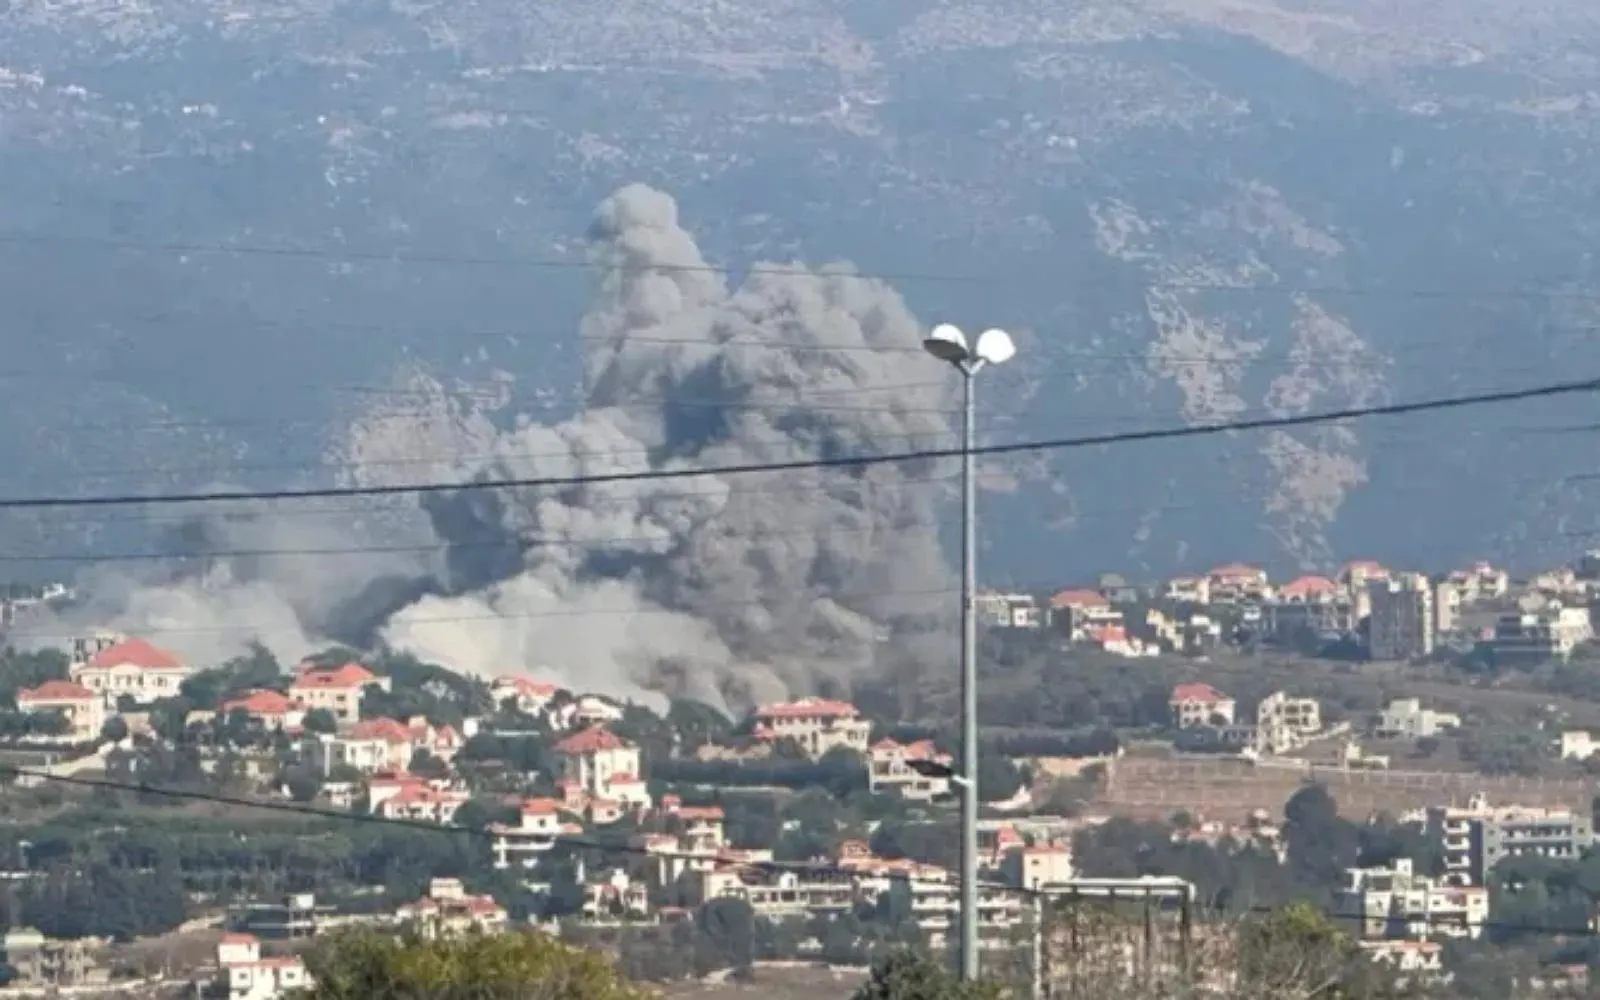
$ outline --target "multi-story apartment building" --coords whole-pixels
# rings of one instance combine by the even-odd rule
[[[778,871],[773,869],[730,864],[717,866],[699,874],[699,900],[736,899],[745,901],[758,916],[770,919],[781,919],[825,914],[842,915],[852,911],[861,897],[855,880],[837,875],[813,874],[801,871]]]
[[[503,869],[513,867],[534,867],[539,856],[553,848],[559,837],[565,834],[581,834],[581,825],[563,823],[560,814],[560,804],[552,798],[531,798],[523,801],[520,809],[519,820],[516,824],[492,824],[489,829],[495,868]]]
[[[1017,629],[1037,629],[1043,626],[1045,617],[1033,595],[991,592],[977,595],[974,604],[975,612],[980,624],[990,628]]]
[[[1170,696],[1169,705],[1172,716],[1172,723],[1176,728],[1184,729],[1214,726],[1232,726],[1235,721],[1236,702],[1207,683],[1192,682],[1177,685]]]
[[[1358,920],[1362,936],[1368,938],[1420,938],[1437,935],[1471,938],[1479,938],[1489,917],[1489,891],[1481,886],[1450,885],[1416,873],[1410,859],[1398,859],[1389,867],[1348,869],[1336,904],[1340,914]]]
[[[1477,794],[1465,808],[1447,806],[1433,807],[1426,811],[1429,831],[1442,839],[1445,857],[1445,880],[1450,885],[1475,886],[1484,884],[1486,874],[1503,858],[1528,855],[1559,859],[1577,858],[1596,842],[1592,817],[1583,811],[1512,806],[1491,807],[1485,795]]]
[[[603,726],[592,726],[560,741],[555,748],[560,760],[567,801],[575,803],[578,794],[589,799],[615,803],[624,808],[647,807],[651,804],[649,794],[640,775],[641,759],[639,748]]]
[[[755,714],[757,736],[772,740],[792,739],[811,758],[819,758],[835,747],[844,747],[865,754],[868,749],[871,725],[852,703],[820,698],[807,698],[794,702],[763,706]]]
[[[1407,660],[1430,655],[1434,650],[1437,625],[1434,588],[1425,575],[1412,573],[1404,573],[1369,582],[1367,586],[1369,601],[1369,653],[1374,660]]]
[[[1239,563],[1232,563],[1212,569],[1207,575],[1210,602],[1221,604],[1239,603],[1248,600],[1263,600],[1272,595],[1268,575],[1262,568]]]
[[[262,957],[259,939],[250,934],[230,933],[224,935],[218,944],[217,959],[220,974],[217,992],[224,992],[228,1000],[272,1000],[289,992],[309,987],[311,980],[300,957]]]
[[[1585,606],[1571,607],[1553,601],[1540,611],[1502,615],[1496,621],[1493,638],[1488,644],[1497,665],[1505,666],[1532,665],[1552,661],[1564,661],[1579,644],[1591,640],[1594,636],[1589,608]]]
[[[889,873],[888,897],[896,911],[905,914],[922,932],[930,949],[940,949],[946,946],[951,934],[959,931],[960,900],[959,881],[948,869],[929,865],[904,865]],[[981,886],[978,895],[978,928],[981,945],[985,947],[1014,947],[1010,934],[1023,923],[1027,905],[1021,894],[1008,886]]]
[[[1124,619],[1122,612],[1112,606],[1110,600],[1097,591],[1085,589],[1069,589],[1054,594],[1050,599],[1050,624],[1052,629],[1074,640],[1082,639],[1091,629],[1102,626],[1123,626]]]
[[[177,695],[182,684],[193,672],[179,657],[140,638],[130,638],[100,648],[85,660],[73,663],[70,668],[71,679],[101,696],[108,707],[115,707],[124,696],[141,705]]]
[[[1162,593],[1165,599],[1174,603],[1204,606],[1211,604],[1210,578],[1204,576],[1182,576],[1169,579]]]
[[[1257,752],[1271,754],[1285,753],[1298,747],[1321,732],[1320,704],[1313,698],[1294,698],[1280,690],[1263,699],[1257,706],[1253,747]]]
[[[950,794],[950,779],[941,775],[924,775],[911,766],[912,761],[926,761],[947,767],[953,765],[953,756],[938,751],[932,740],[924,740],[905,745],[887,738],[871,746],[868,762],[869,790],[874,794],[891,791],[906,799],[916,801],[928,801]]]

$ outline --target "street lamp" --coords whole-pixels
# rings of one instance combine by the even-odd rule
[[[932,355],[954,366],[963,375],[962,514],[963,546],[961,692],[961,765],[952,775],[961,793],[960,917],[961,921],[960,973],[965,981],[975,981],[978,976],[978,893],[977,844],[978,837],[977,740],[975,573],[976,553],[974,460],[975,426],[974,378],[984,367],[1009,361],[1017,352],[1011,337],[1003,330],[991,328],[982,332],[971,346],[962,330],[948,323],[932,328],[922,345]]]

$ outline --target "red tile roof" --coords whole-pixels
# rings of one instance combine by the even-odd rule
[[[723,809],[718,806],[706,806],[704,807],[678,807],[674,813],[678,818],[688,820],[723,820],[725,816]]]
[[[509,687],[521,695],[533,697],[551,697],[560,690],[557,684],[535,681],[526,677],[514,676],[498,678],[492,685],[492,689],[503,689]]]
[[[631,745],[603,726],[595,726],[584,730],[559,742],[556,747],[556,751],[567,754],[587,754],[601,751],[622,749]]]
[[[1205,704],[1216,704],[1230,700],[1226,696],[1210,685],[1202,682],[1191,682],[1177,685],[1173,690],[1170,701],[1177,703],[1184,703],[1193,702]]]
[[[351,689],[360,688],[377,681],[377,676],[359,664],[351,662],[336,668],[309,667],[300,671],[291,685],[291,690],[296,688],[311,689]]]
[[[345,734],[345,738],[357,740],[379,740],[393,745],[410,744],[416,736],[412,730],[392,718],[375,718],[358,722]]]
[[[253,935],[245,933],[225,933],[221,939],[221,944],[234,944],[245,945],[258,943],[258,939]]]
[[[280,693],[269,690],[255,690],[243,697],[230,700],[222,703],[219,709],[221,714],[228,715],[235,711],[242,711],[253,716],[279,716],[298,709],[299,704]]]
[[[1312,575],[1306,575],[1298,578],[1284,585],[1279,592],[1282,597],[1292,597],[1331,593],[1337,589],[1337,584],[1332,580],[1322,576]]]
[[[140,638],[132,638],[115,644],[95,654],[88,662],[89,667],[101,669],[129,665],[148,670],[181,669],[184,665],[175,655],[159,648]]]
[[[1058,608],[1110,608],[1110,601],[1096,591],[1083,589],[1067,589],[1056,594],[1049,600],[1052,606]]]
[[[89,689],[72,681],[60,680],[48,680],[36,688],[19,691],[16,696],[16,701],[19,705],[31,703],[94,700],[95,694]]]
[[[759,719],[819,717],[852,718],[859,716],[859,711],[854,705],[848,702],[818,698],[806,698],[794,702],[762,706],[755,715]]]
[[[539,798],[532,798],[524,800],[521,805],[521,812],[525,815],[556,815],[559,811],[559,803],[553,798],[543,797]]]

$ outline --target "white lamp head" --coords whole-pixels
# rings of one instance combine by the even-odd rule
[[[965,362],[971,355],[965,335],[962,330],[951,324],[939,324],[933,328],[923,340],[923,346],[929,353],[945,361],[958,364]]]
[[[975,355],[985,363],[993,365],[1002,364],[1011,359],[1016,353],[1016,347],[1011,337],[1006,331],[996,328],[990,328],[981,333],[976,341]]]

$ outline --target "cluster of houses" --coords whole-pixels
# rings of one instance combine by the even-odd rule
[[[1346,641],[1361,644],[1374,660],[1425,658],[1444,646],[1484,648],[1498,664],[1515,665],[1566,659],[1577,646],[1594,638],[1590,606],[1600,592],[1600,551],[1588,552],[1573,564],[1514,581],[1506,571],[1483,562],[1439,576],[1391,569],[1371,560],[1352,560],[1333,575],[1304,575],[1276,584],[1262,567],[1229,563],[1199,575],[1175,577],[1152,586],[1134,585],[1118,574],[1105,574],[1091,587],[1066,589],[1044,598],[1022,593],[987,593],[979,597],[979,616],[990,628],[1051,629],[1071,640],[1132,658],[1166,652],[1203,653],[1217,645],[1249,638],[1291,646]]]

